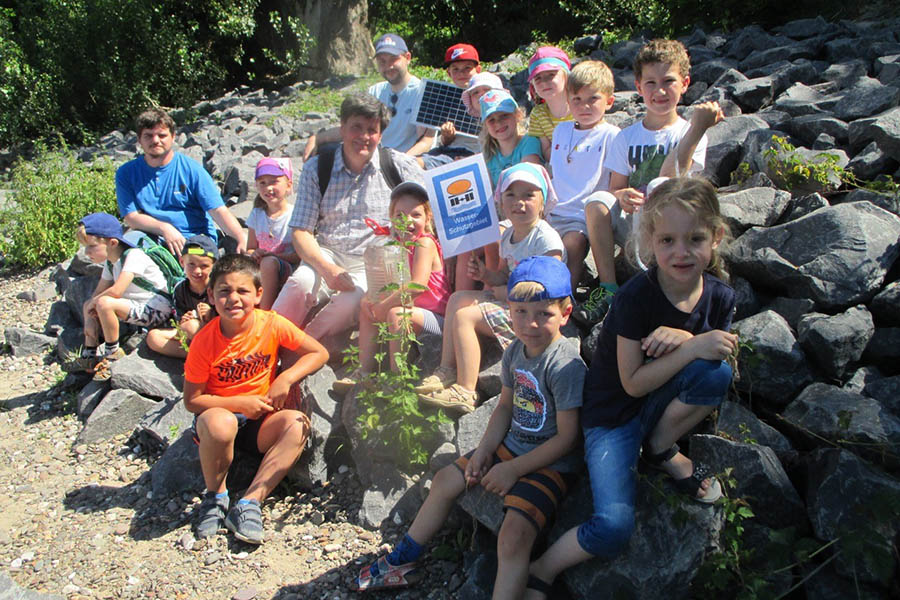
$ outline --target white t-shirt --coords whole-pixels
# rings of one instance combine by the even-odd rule
[[[369,87],[368,93],[390,108],[396,108],[396,114],[393,114],[389,123],[382,133],[381,145],[402,152],[408,151],[418,140],[417,127],[413,122],[415,116],[413,112],[421,91],[420,79],[412,75],[410,80],[406,87],[396,94],[398,100],[393,104],[390,97],[395,94],[387,80],[377,83]]]
[[[557,125],[552,136],[550,163],[553,185],[559,200],[551,213],[556,216],[584,219],[584,201],[594,191],[606,191],[609,187],[609,170],[602,167],[609,148],[620,129],[610,123],[602,122],[590,129],[576,130],[574,121],[566,121]]]
[[[168,289],[165,277],[157,265],[140,248],[132,248],[127,251],[124,258],[114,262],[112,272],[110,273],[107,262],[103,262],[103,269],[101,275],[101,279],[112,282],[116,281],[123,271],[133,273],[134,277],[141,277],[149,281],[156,289],[163,290]],[[148,302],[156,293],[144,289],[132,281],[123,293],[122,298],[139,302]]]
[[[566,253],[560,235],[542,218],[521,241],[513,243],[512,238],[514,231],[512,227],[505,230],[501,237],[499,254],[501,259],[506,260],[510,273],[514,270],[518,263],[525,259],[533,256],[544,255],[551,251],[561,251],[563,262],[566,258]]]
[[[279,216],[273,219],[267,215],[264,208],[254,207],[248,216],[246,222],[248,228],[254,230],[258,246],[262,251],[278,254],[285,252],[291,245],[291,236],[292,230],[289,225],[290,219],[293,212],[293,205],[289,204],[284,212]]]
[[[645,128],[641,120],[622,130],[613,141],[607,153],[604,166],[607,170],[629,176],[629,186],[644,192],[650,181],[658,176],[666,156],[684,136],[690,123],[679,117],[677,122],[671,126],[656,131],[652,131]],[[704,133],[693,154],[693,161],[689,173],[703,171],[708,140]]]

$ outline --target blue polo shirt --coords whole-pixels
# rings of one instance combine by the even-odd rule
[[[133,212],[138,211],[174,226],[185,237],[200,234],[205,234],[216,240],[215,224],[207,212],[224,205],[218,188],[207,171],[196,161],[176,151],[172,160],[164,166],[156,168],[148,165],[143,156],[131,160],[117,169],[115,180],[119,215],[123,217]]]

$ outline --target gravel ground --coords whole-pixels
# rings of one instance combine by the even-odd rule
[[[306,492],[280,486],[262,507],[267,541],[257,548],[221,534],[206,542],[193,539],[190,513],[200,503],[197,496],[154,498],[150,492],[149,469],[155,457],[124,436],[94,445],[72,445],[82,425],[74,412],[74,398],[79,388],[74,378],[65,378],[52,352],[43,356],[13,357],[6,349],[0,356],[0,567],[20,586],[36,592],[60,595],[68,599],[178,599],[237,598],[279,599],[355,597],[346,587],[358,569],[386,543],[394,543],[402,533],[399,527],[371,533],[356,524],[361,489],[351,467],[343,468],[325,486]],[[0,322],[4,327],[17,326],[42,331],[51,302],[25,302],[15,296],[46,281],[37,273],[4,276],[0,296]],[[425,583],[415,590],[369,597],[454,599],[464,577],[460,561],[431,560],[427,561]],[[457,531],[445,530],[442,535],[452,546]]]

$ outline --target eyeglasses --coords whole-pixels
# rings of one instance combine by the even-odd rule
[[[390,108],[392,117],[397,115],[397,109],[396,105],[398,100],[398,96],[395,92],[389,96]]]

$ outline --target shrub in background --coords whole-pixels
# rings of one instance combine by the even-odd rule
[[[63,146],[61,150],[50,150],[39,146],[33,161],[19,160],[13,168],[11,177],[12,193],[9,206],[0,211],[0,251],[8,266],[37,267],[65,260],[79,247],[73,231],[80,219],[89,213],[101,211],[117,214],[114,183],[115,166],[108,160],[98,161],[92,165],[79,161],[73,152]]]

